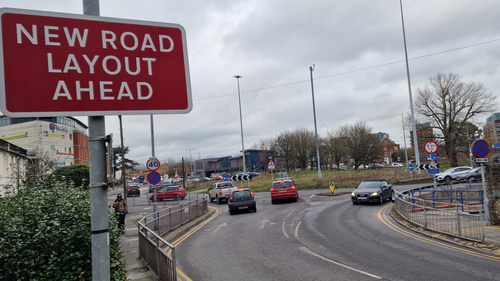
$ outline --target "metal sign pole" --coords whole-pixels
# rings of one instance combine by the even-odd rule
[[[488,199],[487,193],[484,170],[485,168],[483,163],[481,163],[481,173],[483,189],[483,197],[485,216],[487,225],[490,226],[492,225],[490,214],[489,197]]]
[[[110,266],[109,243],[109,224],[107,200],[106,154],[105,141],[105,121],[104,116],[88,116],[89,128],[89,157],[91,214],[91,239],[92,261],[92,280],[110,280]],[[99,16],[99,0],[83,0],[83,5],[84,15]]]

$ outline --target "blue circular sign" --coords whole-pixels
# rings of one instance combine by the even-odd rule
[[[223,176],[223,180],[226,181],[228,180],[228,176]]]
[[[411,172],[414,168],[414,167],[411,163],[409,166],[408,164],[408,168]]]
[[[472,151],[475,156],[479,158],[483,158],[487,156],[489,152],[489,146],[487,142],[483,140],[478,140],[474,142],[472,146]]]
[[[155,184],[159,183],[161,179],[161,175],[157,172],[150,172],[148,175],[147,179],[149,183],[154,185]]]

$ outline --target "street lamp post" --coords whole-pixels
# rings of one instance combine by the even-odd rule
[[[418,139],[416,129],[413,101],[412,96],[411,85],[409,67],[407,49],[405,32],[404,21],[402,4],[402,0],[400,0],[401,19],[402,21],[403,38],[404,42],[405,56],[407,75],[408,86],[409,94],[410,104],[412,119],[412,123],[413,129],[412,127],[413,135],[415,152],[415,156],[416,164],[418,167],[420,165],[420,161],[418,145]],[[418,169],[417,171],[420,175],[421,171],[422,170]]]
[[[320,161],[319,147],[317,129],[316,118],[315,105],[314,94],[313,79],[314,63],[313,66],[311,66],[309,67],[310,71],[311,82],[312,96],[313,110],[314,120],[315,132],[315,136],[317,155],[317,164],[318,174],[318,178],[322,178],[322,174],[321,170]]]
[[[243,133],[242,116],[241,103],[240,90],[239,79],[243,77],[239,75],[235,75],[237,76],[232,76],[237,79],[238,90],[239,106],[240,119],[241,137],[242,144],[243,158],[243,173],[246,174],[246,166],[245,155],[244,142]]]

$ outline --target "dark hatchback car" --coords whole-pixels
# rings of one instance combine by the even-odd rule
[[[234,214],[241,211],[251,211],[255,212],[257,211],[256,207],[256,203],[253,192],[247,188],[241,189],[233,189],[231,193],[230,197],[228,201],[228,207],[230,215]]]
[[[373,202],[381,204],[386,200],[392,200],[392,194],[393,192],[392,185],[385,180],[381,179],[374,180],[367,180],[360,183],[356,189],[351,195],[351,199],[353,204]]]
[[[127,183],[127,197],[139,197],[140,195],[140,184],[136,183]]]

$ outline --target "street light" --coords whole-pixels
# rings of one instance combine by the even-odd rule
[[[403,36],[405,53],[405,57],[407,73],[407,77],[409,94],[410,104],[412,119],[412,123],[413,129],[412,127],[413,135],[415,152],[415,156],[416,164],[418,167],[420,165],[420,161],[418,145],[418,140],[417,136],[415,120],[413,102],[411,88],[411,87],[408,58],[406,40],[404,23],[403,12],[402,4],[402,0],[400,0],[400,4],[401,16],[402,24]],[[418,169],[417,171],[420,175],[421,171],[422,170]]]
[[[318,140],[317,127],[316,120],[315,103],[314,96],[313,77],[313,73],[315,66],[316,65],[312,64],[314,65],[309,67],[310,71],[311,81],[312,97],[313,109],[314,120],[315,132],[315,136],[317,155],[317,164],[318,174],[318,178],[322,178],[322,174],[320,166],[320,160],[319,147]]]
[[[242,116],[241,103],[240,90],[239,79],[243,77],[239,75],[235,75],[237,76],[232,76],[237,79],[238,91],[239,105],[240,119],[241,137],[242,144],[243,158],[243,173],[246,174],[246,166],[245,155],[244,142],[243,133]]]

